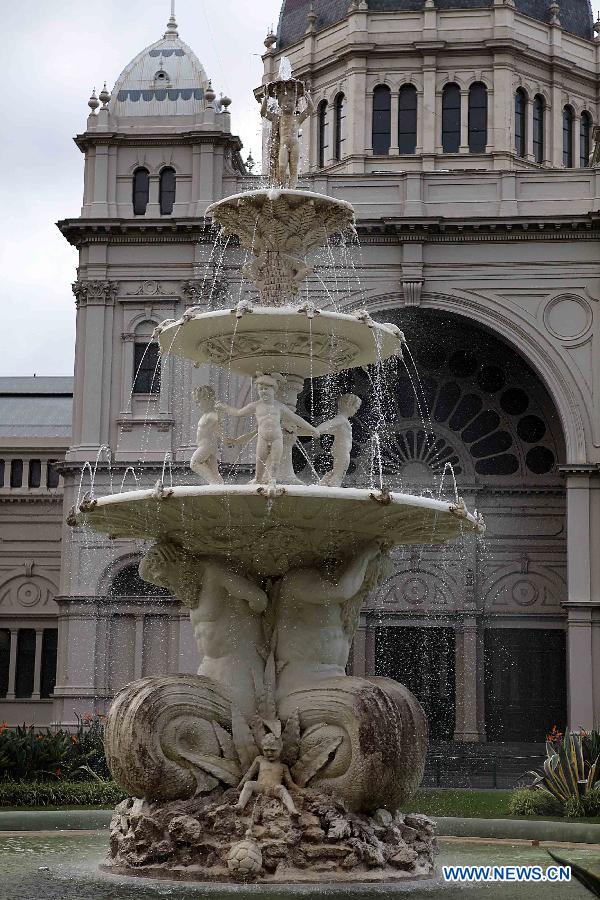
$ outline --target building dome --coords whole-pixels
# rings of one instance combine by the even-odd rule
[[[310,10],[311,0],[283,0],[277,34],[277,49],[281,50],[289,46],[302,38],[307,28],[307,16]],[[566,31],[587,39],[593,39],[593,18],[590,0],[566,0],[560,6],[559,14],[562,27]],[[314,0],[314,8],[317,16],[316,27],[320,29],[339,21],[345,17],[350,5],[350,0]],[[523,14],[543,22],[549,22],[551,17],[550,4],[552,0],[515,0],[516,9]],[[423,7],[425,0],[366,0],[370,11],[416,11]],[[493,6],[492,0],[436,0],[436,9],[473,9]]]
[[[179,38],[175,21],[172,17],[163,37],[139,53],[126,67],[116,81],[109,107],[111,114],[118,117],[193,115],[201,112],[205,105],[205,91],[208,85],[208,79],[204,68],[191,48]]]

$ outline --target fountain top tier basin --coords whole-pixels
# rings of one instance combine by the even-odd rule
[[[242,304],[242,309],[220,310],[193,315],[185,314],[183,318],[160,326],[159,341],[162,352],[170,352],[199,364],[210,363],[229,368],[234,372],[252,377],[262,373],[279,372],[304,378],[317,377],[354,367],[377,363],[395,355],[401,355],[402,335],[396,326],[376,323],[365,313],[354,315],[318,311],[310,304],[300,307],[250,307]]]
[[[235,484],[180,487],[164,490],[142,490],[83,501],[72,523],[118,538],[131,538],[172,542],[194,553],[222,559],[234,567],[252,571],[261,576],[281,576],[294,567],[319,565],[328,560],[347,557],[367,543],[375,541],[390,547],[408,544],[438,544],[457,537],[463,533],[483,533],[484,527],[464,506],[424,497],[351,488],[342,489],[312,486],[261,487]]]
[[[342,233],[354,225],[354,209],[350,203],[324,195],[307,191],[275,188],[264,190],[249,191],[230,196],[209,206],[206,211],[221,227],[223,236],[236,235],[245,249],[257,255],[270,250],[300,256],[326,245],[329,238],[336,233]]]

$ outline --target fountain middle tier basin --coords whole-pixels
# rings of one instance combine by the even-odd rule
[[[360,489],[311,486],[277,486],[272,493],[265,487],[237,485],[177,486],[160,498],[154,490],[141,490],[84,501],[77,511],[73,524],[117,537],[173,542],[194,553],[219,557],[233,566],[254,571],[257,575],[273,577],[285,574],[290,568],[317,565],[327,560],[344,558],[368,542],[378,541],[389,547],[411,544],[436,544],[445,542],[465,533],[482,533],[484,529],[480,522],[460,506],[444,501],[403,494],[389,494]]]
[[[252,377],[263,373],[280,372],[305,378],[318,376],[376,363],[402,353],[402,335],[395,326],[376,323],[368,317],[298,308],[290,306],[276,308],[257,306],[241,313],[235,309],[210,311],[167,323],[161,327],[158,339],[163,353],[170,352],[199,364],[212,363]]]

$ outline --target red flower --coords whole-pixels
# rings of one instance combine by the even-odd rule
[[[546,740],[551,743],[557,742],[561,740],[563,736],[563,733],[559,731],[556,725],[553,725],[551,730],[549,734],[547,735]]]
[[[60,777],[61,773],[61,771],[60,767],[57,767],[55,770],[55,774]]]
[[[71,738],[71,740],[73,744],[77,744],[78,742],[78,738],[76,735],[72,735]]]
[[[5,720],[4,722],[0,723],[0,733],[3,733],[8,728],[8,724]]]

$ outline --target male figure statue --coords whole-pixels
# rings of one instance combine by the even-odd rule
[[[341,396],[338,401],[338,410],[336,415],[331,419],[320,424],[317,428],[319,435],[325,434],[332,435],[334,439],[331,449],[333,464],[331,470],[325,474],[319,483],[323,486],[334,487],[340,487],[348,470],[351,461],[350,453],[352,446],[352,429],[349,419],[356,414],[361,405],[362,401],[357,395],[349,393]]]
[[[190,469],[210,484],[223,484],[223,479],[219,471],[219,451],[220,423],[218,414],[215,408],[216,403],[214,390],[208,386],[201,386],[194,391],[194,398],[200,409],[201,414],[197,428],[197,448],[191,457]]]
[[[191,610],[190,616],[202,661],[198,670],[198,675],[205,675],[229,690],[232,700],[245,716],[252,716],[255,711],[254,684],[262,682],[264,667],[264,650],[265,640],[261,615],[267,607],[268,598],[265,592],[253,581],[236,573],[220,563],[206,557],[196,556],[170,543],[158,543],[145,555],[139,566],[139,573],[144,580],[169,590]]]
[[[282,697],[308,683],[325,678],[344,675],[352,641],[357,625],[361,605],[368,593],[380,584],[386,574],[385,558],[379,545],[372,542],[330,575],[316,568],[296,568],[287,573],[275,587],[277,603],[276,616],[275,654],[277,670],[278,695]]]
[[[314,112],[314,104],[310,95],[305,92],[306,106],[301,112],[298,108],[297,83],[293,81],[286,81],[277,83],[277,99],[279,108],[278,112],[270,108],[268,94],[265,94],[261,107],[261,116],[272,122],[273,128],[278,127],[279,156],[278,161],[278,182],[280,187],[296,189],[298,181],[298,170],[300,154],[299,131],[300,125]]]
[[[252,416],[256,419],[257,429],[256,464],[253,483],[262,484],[274,484],[283,455],[283,425],[288,423],[298,428],[301,433],[317,436],[316,429],[276,399],[276,392],[279,386],[278,381],[270,375],[261,375],[255,379],[259,399],[239,409],[223,404],[218,404],[218,408],[222,409],[227,413],[237,417]]]
[[[292,815],[298,817],[299,813],[287,788],[299,790],[298,786],[294,783],[288,766],[281,762],[282,740],[271,733],[266,735],[262,742],[263,755],[256,758],[238,786],[242,789],[236,808],[240,810],[244,809],[253,794],[259,793],[269,797],[277,797]]]

